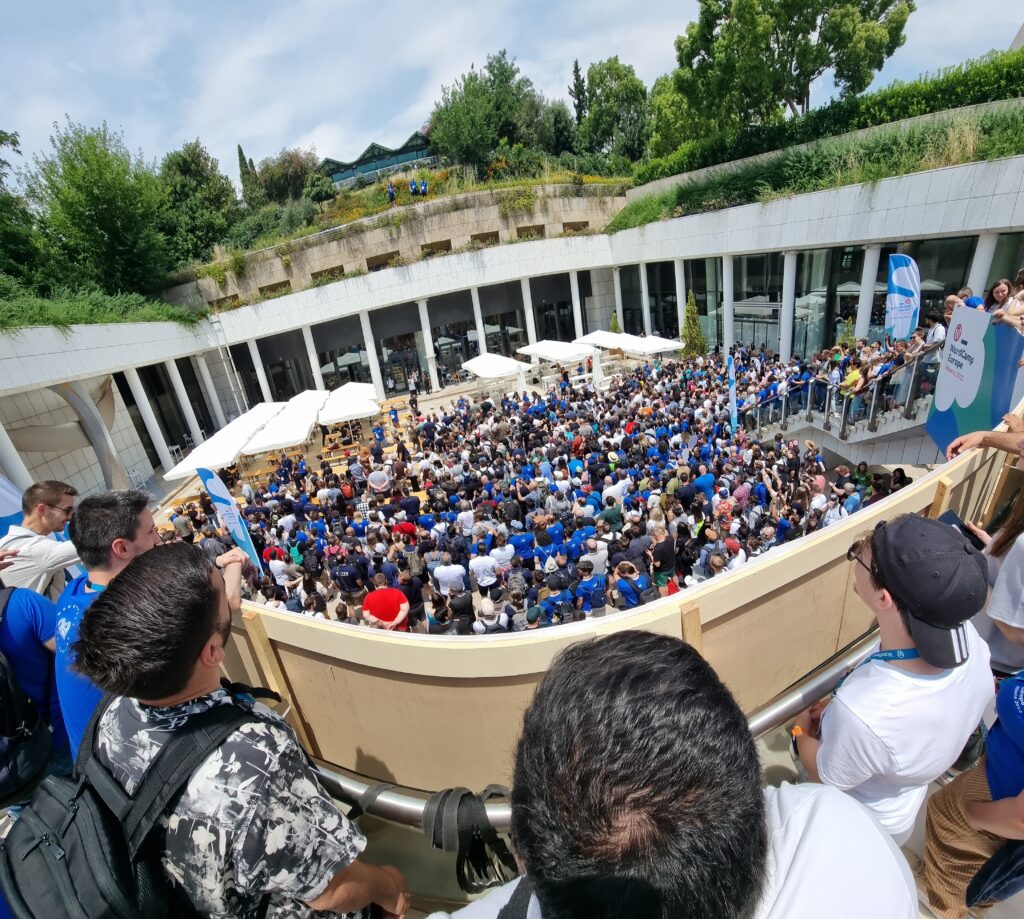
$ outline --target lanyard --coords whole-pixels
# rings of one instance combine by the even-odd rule
[[[920,658],[920,652],[915,648],[901,648],[876,652],[860,663],[852,670],[838,683],[833,691],[833,695],[837,692],[853,672],[873,660],[878,660],[886,662],[910,660]]]
[[[96,584],[87,579],[86,584],[86,588],[91,591],[96,592],[101,592],[106,589],[106,585],[102,585]]]

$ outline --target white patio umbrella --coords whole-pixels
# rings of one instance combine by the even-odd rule
[[[532,369],[530,364],[503,355],[487,353],[473,358],[463,363],[461,368],[482,379],[498,379],[516,376],[517,380],[517,388],[521,391],[526,389],[526,383],[525,374]]]
[[[284,409],[287,403],[272,402],[258,404],[232,421],[196,447],[179,463],[165,473],[164,478],[170,480],[183,479],[195,474],[196,470],[200,468],[215,470],[231,466],[237,461],[245,446],[267,423]]]
[[[298,394],[286,403],[282,411],[272,418],[242,449],[242,453],[249,455],[256,455],[299,445],[307,441],[318,418],[319,413],[327,397],[327,393],[321,390],[307,390]]]

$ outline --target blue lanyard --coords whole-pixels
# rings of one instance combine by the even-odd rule
[[[102,585],[96,584],[87,579],[86,584],[86,588],[94,592],[101,592],[106,589],[106,585]]]
[[[863,661],[841,679],[833,691],[833,695],[837,692],[853,672],[873,660],[878,660],[886,662],[895,661],[905,661],[920,658],[920,652],[915,648],[903,648],[876,652]]]

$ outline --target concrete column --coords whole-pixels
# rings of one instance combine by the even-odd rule
[[[784,268],[779,328],[779,351],[782,362],[788,362],[792,355],[792,347],[795,307],[795,293],[797,277],[797,252],[785,252],[784,257]]]
[[[674,275],[677,304],[677,328],[675,334],[666,336],[672,338],[681,335],[681,331],[685,323],[685,319],[687,299],[687,292],[685,286],[684,259],[674,259]]]
[[[124,373],[148,434],[158,455],[160,462],[165,472],[170,470],[175,464],[171,456],[165,439],[154,413],[142,382],[135,368],[126,368]]]
[[[881,247],[876,245],[865,248],[854,333],[857,338],[866,338],[869,332],[871,317],[871,312],[875,294],[875,287],[880,258]]]
[[[615,314],[617,318],[619,328],[621,333],[625,331],[624,327],[623,304],[620,271],[619,267],[613,267],[614,296],[615,304]]]
[[[984,297],[985,293],[989,286],[989,276],[999,237],[998,233],[984,233],[979,236],[968,276],[967,286],[972,288],[974,295]]]
[[[306,348],[316,390],[325,390],[325,385],[312,335],[311,329],[309,325],[304,325],[301,330]]]
[[[262,357],[260,353],[256,339],[249,339],[247,344],[257,377],[261,392],[265,402],[274,402],[271,392],[265,370]]]
[[[4,427],[0,423],[0,464],[5,474],[15,487],[23,491],[34,483],[33,479]]]
[[[82,381],[74,381],[49,387],[66,400],[75,412],[82,428],[94,449],[104,480],[106,488],[121,490],[129,487],[128,475],[115,447],[110,433],[90,393]]]
[[[575,333],[576,338],[582,337],[584,333],[583,328],[582,309],[579,286],[578,271],[570,271],[569,275],[571,295],[573,310]]]
[[[428,366],[432,391],[436,392],[441,389],[437,369],[437,364],[428,312],[428,299],[419,299],[417,303]]]
[[[479,289],[475,286],[470,288],[475,324],[478,340],[479,353],[482,355],[487,353],[487,345],[485,324],[484,323],[479,295]]]
[[[195,360],[199,370],[199,374],[217,425],[219,430],[226,425],[226,419],[215,388],[212,379],[204,354],[196,354]]]
[[[198,445],[204,439],[201,432],[201,428],[192,406],[181,376],[174,359],[163,362],[169,376],[194,444]]]
[[[647,267],[645,263],[639,263],[638,268],[640,280],[642,313],[644,330],[646,335],[652,335],[652,322]]]
[[[377,391],[379,401],[383,401],[386,395],[382,378],[375,341],[372,331],[368,311],[360,311],[359,315],[365,348],[367,355],[372,381]]]
[[[521,287],[523,306],[527,329],[528,340],[528,344],[535,344],[537,340],[530,282],[530,278],[521,278]]]
[[[734,331],[734,256],[725,254],[722,258],[723,290],[723,332],[722,353],[727,354],[729,349],[735,344]]]

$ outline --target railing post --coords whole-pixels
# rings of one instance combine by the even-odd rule
[[[789,392],[787,391],[782,397],[782,408],[780,426],[781,430],[786,431],[788,427],[789,401]]]
[[[841,396],[842,400],[842,404],[840,424],[838,435],[839,440],[846,440],[848,436],[848,429],[850,409],[853,397],[850,394]]]
[[[872,385],[872,394],[867,425],[867,430],[871,432],[877,431],[877,416],[879,400],[879,393],[882,388],[882,380],[876,379]]]
[[[826,432],[831,430],[831,419],[834,390],[832,384],[827,384],[825,400],[823,428]]]
[[[809,422],[813,420],[813,413],[814,403],[816,396],[816,391],[817,379],[813,378],[807,382],[807,405],[806,420]]]
[[[914,360],[911,370],[911,378],[907,393],[906,402],[903,409],[903,417],[908,420],[916,417],[916,411],[915,404],[920,381],[921,355]]]
[[[758,436],[761,437],[763,411],[764,403],[762,402],[758,402],[756,416],[756,425]]]

